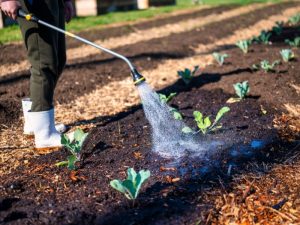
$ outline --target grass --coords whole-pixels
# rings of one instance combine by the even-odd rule
[[[168,6],[153,8],[155,7],[145,10],[136,10],[125,12],[119,12],[109,13],[104,15],[96,16],[81,17],[75,18],[67,25],[66,29],[72,32],[77,32],[88,29],[94,28],[98,28],[105,25],[122,22],[135,21],[139,19],[146,18],[150,18],[159,15],[168,13],[177,10],[182,9],[195,8],[195,5],[192,4],[192,0],[177,0],[177,5],[172,6]],[[0,44],[2,44],[21,40],[21,34],[17,24],[12,26],[0,29]],[[235,4],[244,5],[256,2],[279,2],[280,0],[231,0],[203,0],[203,4],[216,5],[231,4]]]

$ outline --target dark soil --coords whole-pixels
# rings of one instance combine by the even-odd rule
[[[186,124],[195,127],[191,112],[197,109],[207,115],[215,115],[230,97],[234,97],[232,86],[233,82],[248,80],[251,86],[251,95],[243,101],[229,105],[231,111],[222,119],[223,128],[215,133],[207,136],[208,139],[220,139],[226,141],[226,145],[209,152],[206,158],[185,158],[175,164],[177,170],[173,172],[161,171],[160,166],[174,165],[174,161],[162,159],[151,151],[151,130],[142,109],[139,105],[110,118],[98,118],[98,126],[91,131],[83,149],[83,160],[78,167],[78,181],[72,181],[69,176],[71,172],[64,168],[57,168],[54,164],[59,161],[65,160],[69,153],[65,150],[31,159],[29,163],[1,178],[0,223],[14,224],[194,224],[200,220],[204,225],[209,211],[216,213],[214,207],[215,193],[224,191],[231,192],[234,181],[227,174],[230,165],[232,169],[231,174],[246,174],[253,171],[250,162],[268,164],[271,168],[273,164],[282,162],[290,155],[294,144],[283,141],[273,127],[273,118],[280,110],[280,105],[287,102],[296,103],[300,101],[294,91],[285,84],[291,82],[299,85],[299,63],[295,61],[281,65],[272,73],[266,73],[249,69],[253,63],[258,63],[265,58],[272,60],[278,58],[278,49],[284,47],[275,41],[272,45],[254,45],[248,55],[243,56],[238,48],[227,48],[230,57],[223,67],[213,65],[205,69],[200,76],[196,77],[188,87],[181,80],[161,91],[165,93],[175,91],[179,94],[171,101],[171,105],[178,108],[184,114]],[[151,176],[135,203],[128,201],[108,185],[112,179],[124,179],[126,169],[133,166],[136,170],[145,169],[151,170]],[[250,146],[255,141],[261,141],[262,145],[256,148]],[[257,173],[264,173],[268,171],[255,168]],[[172,182],[172,178],[181,178],[176,182]],[[262,113],[261,105],[266,110],[266,114]]]
[[[267,18],[270,14],[277,13],[286,8],[297,4],[295,3],[284,3],[272,6],[230,19],[222,21],[222,26],[218,23],[213,23],[203,27],[188,32],[167,36],[169,37],[155,39],[126,46],[115,49],[117,51],[127,56],[129,56],[139,70],[154,69],[165,60],[176,58],[182,58],[196,54],[190,48],[199,44],[208,44],[220,38],[224,38],[237,30],[251,26],[259,19]],[[90,92],[94,89],[96,85],[104,85],[112,81],[123,79],[128,76],[128,68],[125,63],[105,55],[95,55],[82,59],[80,59],[69,65],[61,78],[56,90],[56,101],[60,103],[66,103],[71,101],[77,97]],[[0,92],[5,94],[0,95],[0,102],[12,100],[18,102],[20,108],[20,99],[29,95],[29,73],[20,72],[18,73],[9,75],[0,79]],[[10,108],[4,110],[11,112],[11,118],[6,118],[12,120],[20,115],[20,111]],[[222,7],[216,10],[223,10]],[[14,56],[16,52],[11,52]],[[172,18],[177,21],[176,17]]]

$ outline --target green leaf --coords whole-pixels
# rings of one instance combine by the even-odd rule
[[[214,124],[215,122],[215,124],[219,122],[220,120],[224,115],[226,113],[230,111],[230,108],[226,106],[224,107],[222,107],[217,114],[216,118]]]
[[[55,164],[57,167],[63,166],[67,166],[68,165],[68,161],[62,161]]]
[[[136,188],[132,180],[126,179],[128,180],[123,181],[122,184],[126,191],[125,193],[124,193],[127,198],[130,199],[135,199],[137,195]]]
[[[66,134],[62,134],[64,135],[61,135],[61,144],[65,146],[66,145],[70,144],[70,141],[67,135]]]
[[[161,102],[163,103],[167,103],[167,99],[166,95],[162,94],[159,93],[159,97]]]
[[[78,142],[80,147],[81,147],[86,138],[88,134],[89,133],[84,133],[83,130],[80,129],[76,129],[74,133],[74,139]]]
[[[181,113],[176,110],[177,111],[173,111],[173,115],[174,119],[179,120],[183,120],[183,118],[181,114]]]
[[[77,169],[75,168],[75,164],[77,160],[76,156],[74,155],[70,155],[72,156],[68,156],[68,169],[73,170]]]
[[[190,127],[186,126],[182,128],[182,132],[186,134],[191,133],[193,133],[193,131]]]
[[[176,93],[172,93],[166,98],[166,102],[169,102],[172,98],[173,100],[173,96],[174,97],[178,94]]]
[[[126,190],[123,185],[121,181],[119,180],[114,180],[110,181],[111,188],[112,187],[118,191],[124,194],[125,194]]]
[[[211,122],[209,117],[206,117],[204,120],[204,125],[207,129],[211,124]]]
[[[174,119],[178,120],[182,120],[183,118],[181,114],[178,110],[174,108],[170,108],[170,111],[173,115]]]
[[[135,170],[133,169],[135,168],[128,168],[127,173],[127,179],[132,181],[133,183],[135,181],[137,174]]]
[[[203,123],[203,117],[202,113],[198,111],[194,111],[193,114],[194,117],[196,122],[199,123]]]
[[[135,195],[134,197],[136,198],[140,190],[141,186],[150,176],[150,171],[148,170],[144,171],[146,170],[141,170],[137,175],[135,183],[136,188]]]

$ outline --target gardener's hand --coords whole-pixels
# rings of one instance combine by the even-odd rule
[[[68,0],[66,1],[65,2],[65,19],[67,23],[71,21],[72,17],[74,17],[75,13],[74,8],[72,3],[73,2]]]
[[[15,20],[17,19],[17,12],[20,7],[21,7],[21,3],[20,5],[19,1],[15,0],[7,0],[9,1],[4,1],[0,3],[0,7],[2,11],[3,11],[6,16],[10,17]]]

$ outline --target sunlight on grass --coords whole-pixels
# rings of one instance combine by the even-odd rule
[[[124,12],[118,12],[110,13],[98,16],[94,16],[82,17],[75,18],[67,25],[66,29],[73,32],[77,32],[88,29],[101,27],[105,25],[122,22],[135,21],[139,19],[146,18],[150,18],[159,15],[175,11],[175,10],[193,8],[200,6],[204,4],[219,5],[226,4],[238,4],[243,5],[258,2],[278,2],[281,0],[274,0],[270,1],[264,0],[202,0],[203,4],[200,4],[196,6],[192,4],[192,0],[177,0],[177,5],[160,7],[152,7],[146,10],[136,10]],[[0,44],[21,40],[21,34],[17,25],[12,26],[0,29]]]

